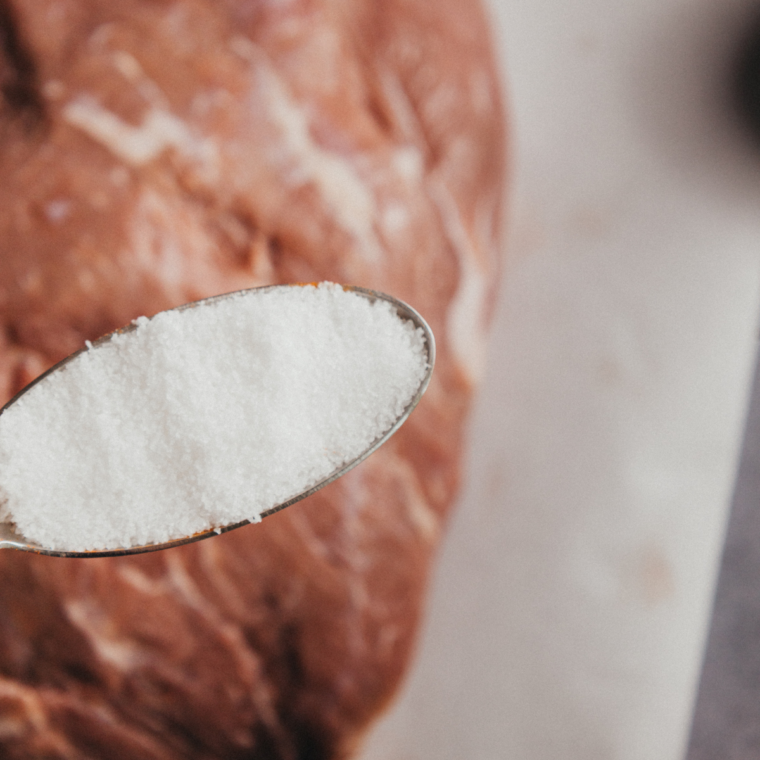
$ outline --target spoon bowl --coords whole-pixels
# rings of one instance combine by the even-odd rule
[[[351,292],[371,302],[384,301],[390,304],[398,317],[422,331],[427,362],[424,376],[413,396],[390,427],[357,456],[344,463],[318,482],[288,499],[261,512],[261,518],[271,515],[306,498],[343,475],[367,458],[396,432],[417,405],[428,386],[435,362],[435,341],[432,331],[420,314],[407,304],[389,295],[376,291],[354,286],[343,286],[343,290]],[[52,556],[73,558],[122,556],[166,549],[209,538],[252,523],[253,519],[240,521],[212,528],[166,542],[100,550],[74,551],[62,551],[43,546],[27,539],[18,533],[14,524],[10,522],[0,522],[0,548],[19,550]],[[56,364],[24,388],[0,410],[0,426],[2,422],[2,414],[38,383],[56,373],[85,351],[96,349],[108,343],[114,335],[128,333],[138,327],[133,323],[100,338]],[[301,287],[297,285],[275,285],[229,293],[185,304],[172,310],[180,312],[254,292],[263,292],[279,288]]]

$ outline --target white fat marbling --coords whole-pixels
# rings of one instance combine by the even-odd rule
[[[450,347],[463,373],[474,383],[481,379],[485,367],[487,336],[484,321],[485,295],[487,282],[475,248],[464,224],[457,204],[442,179],[432,177],[429,183],[429,192],[438,209],[445,234],[456,256],[459,269],[459,282],[447,313],[446,332]]]
[[[138,646],[130,638],[118,638],[118,628],[113,623],[106,612],[87,602],[78,600],[69,600],[64,607],[69,619],[91,645],[100,659],[123,672],[133,670],[142,660],[141,653]]]
[[[356,240],[358,252],[371,261],[378,261],[383,253],[376,234],[377,203],[369,178],[359,171],[351,156],[333,152],[319,145],[312,137],[308,110],[291,95],[286,84],[270,64],[265,54],[255,44],[244,38],[234,38],[229,45],[237,54],[251,62],[260,88],[252,108],[263,111],[281,135],[281,144],[276,159],[286,170],[288,180],[293,186],[313,185],[338,224]],[[258,94],[263,95],[265,102],[263,109]]]
[[[214,167],[218,161],[217,148],[212,139],[197,134],[187,123],[169,111],[153,107],[147,111],[139,125],[131,124],[103,106],[93,96],[81,94],[67,103],[63,110],[63,117],[67,122],[85,133],[127,164],[138,167],[153,161],[168,149],[174,149],[183,157],[206,167]]]

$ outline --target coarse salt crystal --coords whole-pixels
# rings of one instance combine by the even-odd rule
[[[159,543],[247,520],[259,521],[262,513],[312,487],[358,456],[392,427],[419,389],[428,368],[424,334],[413,323],[401,319],[388,301],[372,301],[329,282],[317,286],[287,287],[249,291],[192,308],[135,320],[136,327],[84,352],[28,390],[0,415],[0,518],[14,523],[24,538],[58,551],[106,550]]]

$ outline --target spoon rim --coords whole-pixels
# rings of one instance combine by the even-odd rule
[[[435,339],[431,329],[423,317],[412,306],[393,296],[376,290],[353,285],[340,285],[344,291],[356,293],[373,303],[379,300],[387,302],[394,307],[399,318],[413,323],[415,327],[422,330],[427,356],[427,365],[423,379],[414,395],[393,425],[358,456],[344,464],[316,484],[286,500],[262,512],[258,519],[247,519],[226,525],[212,528],[165,542],[127,547],[76,551],[56,550],[41,546],[16,533],[11,522],[0,522],[0,549],[7,548],[49,556],[67,558],[117,557],[159,551],[197,542],[249,525],[259,523],[264,518],[280,511],[310,496],[342,476],[362,462],[387,441],[404,423],[422,398],[430,382],[436,359]],[[34,386],[84,353],[111,341],[113,336],[132,332],[139,326],[136,319],[127,325],[112,331],[85,345],[49,368],[14,395],[0,410],[0,416]],[[282,283],[238,290],[192,301],[156,314],[169,311],[182,311],[251,294],[286,288],[314,286],[320,283]]]

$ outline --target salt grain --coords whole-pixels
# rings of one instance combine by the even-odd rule
[[[412,323],[401,320],[388,302],[370,300],[332,284],[253,291],[190,309],[138,319],[135,329],[81,353],[64,367],[33,386],[0,416],[0,519],[13,522],[23,537],[58,551],[102,550],[159,543],[246,520],[258,521],[263,512],[308,489],[357,456],[392,427],[418,390],[427,370],[424,336]]]

